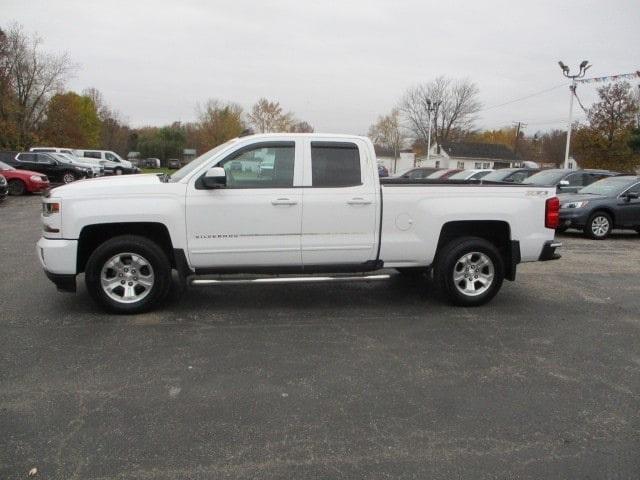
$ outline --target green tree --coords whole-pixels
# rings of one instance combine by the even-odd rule
[[[168,158],[180,158],[185,145],[186,139],[185,130],[179,122],[176,122],[170,126],[158,127],[148,127],[141,129],[137,132],[137,149],[140,153],[142,158],[159,158],[165,166]]]
[[[40,130],[41,141],[48,144],[73,148],[99,148],[101,125],[94,102],[88,97],[81,96],[74,92],[68,92],[63,94],[57,94],[52,97],[47,106],[45,119]]]

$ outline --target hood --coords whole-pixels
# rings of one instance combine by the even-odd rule
[[[14,170],[0,170],[0,175],[6,176],[10,176],[22,178],[26,178],[32,176],[44,177],[46,174],[39,172],[32,171],[28,170],[16,169]]]
[[[54,188],[51,192],[51,197],[62,198],[97,197],[105,197],[148,194],[157,193],[159,185],[164,185],[157,174],[138,174],[136,175],[130,175],[99,177],[88,179],[79,180],[69,184]]]

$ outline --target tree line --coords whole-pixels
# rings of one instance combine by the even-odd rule
[[[39,36],[26,34],[20,25],[14,24],[4,31],[0,29],[0,149],[20,150],[38,144],[76,148],[97,148],[113,150],[123,155],[136,150],[142,157],[179,158],[184,148],[192,148],[201,153],[239,135],[249,127],[258,132],[313,132],[313,127],[282,107],[279,102],[261,98],[246,111],[240,104],[212,98],[197,107],[195,122],[175,122],[169,125],[131,128],[118,112],[111,108],[97,89],[89,88],[79,93],[65,90],[66,83],[78,68],[67,54],[47,53]],[[408,88],[400,97],[392,111],[379,117],[367,133],[377,143],[394,151],[397,157],[402,149],[410,146],[419,154],[426,152],[430,121],[432,128],[432,144],[463,141],[503,144],[513,149],[521,159],[547,163],[562,164],[567,132],[556,130],[526,135],[518,128],[511,126],[493,130],[480,130],[474,127],[482,108],[477,85],[469,79],[456,79],[440,76],[431,81]],[[618,82],[598,88],[598,100],[587,111],[587,123],[576,123],[571,145],[572,156],[583,166],[629,170],[640,163],[639,94],[626,82]]]
[[[139,151],[141,157],[180,158],[184,148],[192,148],[199,152],[203,152],[239,135],[248,128],[260,133],[275,132],[312,132],[313,128],[308,122],[298,119],[293,112],[287,111],[276,101],[260,98],[247,112],[237,103],[211,99],[197,107],[197,121],[184,123],[177,122],[161,127],[152,126],[137,128],[130,128],[120,114],[109,106],[100,91],[91,87],[79,93],[65,90],[65,84],[78,68],[66,54],[52,54],[44,51],[40,37],[26,34],[21,26],[16,24],[5,31],[0,30],[0,149],[22,150],[36,144],[77,148],[98,148],[116,151],[124,156],[131,151]]]

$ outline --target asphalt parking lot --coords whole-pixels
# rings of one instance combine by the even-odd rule
[[[425,283],[413,284],[400,277],[381,283],[328,285],[242,286],[190,289],[159,311],[132,317],[106,315],[93,306],[81,281],[77,295],[58,293],[42,272],[33,249],[39,235],[39,197],[8,198],[0,207],[0,480],[23,478],[35,466],[39,478],[64,479],[359,478],[503,479],[512,478],[623,479],[640,477],[640,235],[616,232],[608,241],[595,242],[570,232],[560,237],[565,244],[561,261],[520,265],[517,283],[507,282],[492,304],[477,309],[452,308],[433,298]]]

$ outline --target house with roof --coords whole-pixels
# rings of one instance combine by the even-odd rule
[[[416,166],[416,156],[412,149],[403,149],[397,152],[397,160],[394,150],[389,148],[376,145],[374,147],[378,163],[386,167],[390,174],[392,174],[406,171]]]
[[[416,159],[419,166],[425,167],[459,169],[493,169],[515,167],[521,166],[522,161],[513,150],[502,144],[493,144],[473,142],[443,142],[440,144],[436,144],[432,146],[428,162],[426,153]]]

